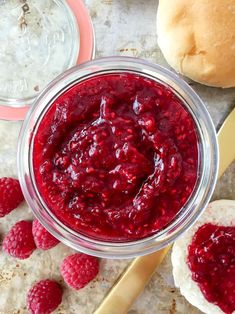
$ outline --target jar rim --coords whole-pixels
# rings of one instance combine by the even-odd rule
[[[101,257],[116,258],[128,258],[140,255],[144,255],[160,249],[172,242],[191,226],[199,217],[208,203],[215,187],[218,169],[218,147],[215,129],[210,116],[203,102],[190,86],[174,73],[160,66],[141,59],[129,57],[107,57],[84,63],[65,72],[56,78],[39,96],[33,105],[25,120],[20,133],[17,158],[20,183],[26,200],[36,216],[49,231],[62,242],[71,247],[82,252]],[[34,136],[42,118],[47,110],[56,98],[74,85],[91,77],[107,73],[119,73],[132,72],[150,78],[171,89],[176,96],[183,102],[195,122],[200,139],[200,152],[201,156],[200,169],[200,178],[197,183],[197,187],[191,195],[186,203],[171,222],[161,230],[148,237],[139,240],[124,242],[113,242],[96,240],[79,233],[70,228],[61,222],[47,207],[37,189],[34,177],[32,161],[33,142]]]

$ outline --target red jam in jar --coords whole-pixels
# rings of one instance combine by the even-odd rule
[[[210,224],[205,224],[198,229],[193,238],[188,250],[188,264],[191,271],[193,280],[197,282],[203,295],[208,301],[217,305],[225,314],[232,314],[235,310],[235,227],[227,227]]]
[[[198,159],[198,140],[196,127],[191,115],[176,96],[167,88],[151,79],[135,74],[124,73],[122,74],[109,74],[97,76],[78,83],[57,98],[45,114],[40,123],[34,139],[33,156],[34,171],[37,187],[46,205],[64,224],[78,232],[97,239],[112,241],[132,241],[152,235],[171,222],[191,195],[197,179]]]

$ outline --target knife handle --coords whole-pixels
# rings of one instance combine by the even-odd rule
[[[220,160],[219,161],[219,170],[218,177],[221,177],[222,175],[230,164],[232,163],[235,158],[235,108],[234,108],[225,120],[220,129],[218,132],[219,155]]]
[[[161,264],[170,247],[169,245],[168,247],[148,255],[135,259],[127,269],[118,281],[116,286],[114,286],[108,295],[98,309],[93,314],[122,314],[127,313],[131,306],[133,302],[138,296],[142,291],[156,269],[157,266]]]

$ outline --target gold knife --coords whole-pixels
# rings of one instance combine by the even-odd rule
[[[156,269],[161,263],[171,247],[170,246],[151,254],[136,258],[127,269],[105,298],[94,314],[126,314],[134,302],[151,278]],[[235,159],[235,142],[233,146],[232,143],[235,138],[235,107],[225,120],[218,133],[218,141],[219,145],[220,161],[218,178],[222,176],[226,169]]]

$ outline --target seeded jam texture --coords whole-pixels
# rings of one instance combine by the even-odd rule
[[[197,179],[198,157],[197,132],[191,115],[186,111],[181,102],[169,89],[151,79],[129,73],[101,75],[79,83],[57,98],[43,118],[35,135],[33,153],[34,172],[38,190],[48,207],[64,224],[81,233],[91,237],[113,241],[129,241],[146,237],[168,225],[188,199],[193,190]]]
[[[210,224],[205,224],[200,227],[194,236],[188,250],[188,264],[192,274],[192,279],[197,282],[204,297],[210,302],[215,304],[220,307],[223,312],[227,314],[232,314],[235,310],[235,227],[227,227]]]

